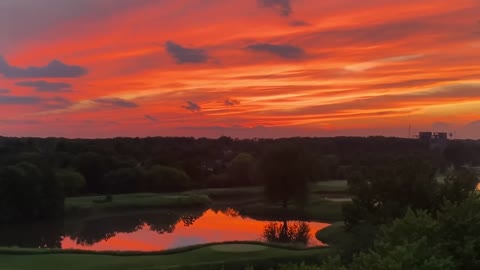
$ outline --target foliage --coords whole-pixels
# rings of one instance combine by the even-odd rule
[[[103,177],[108,171],[108,166],[106,158],[100,154],[93,152],[86,152],[78,155],[74,158],[72,166],[85,177],[87,184],[87,189],[93,192],[99,193],[104,191],[101,181]]]
[[[416,214],[410,211],[403,219],[395,221],[389,226],[385,228],[380,239],[376,241],[372,250],[361,254],[355,258],[351,268],[353,270],[360,270],[367,269],[371,270],[390,269],[447,269],[455,269],[452,259],[439,248],[437,234],[440,233],[437,222],[430,215],[425,212],[420,212]]]
[[[0,213],[3,213],[0,217],[0,223],[5,222],[9,222],[28,221],[47,217],[58,216],[62,214],[63,210],[63,192],[60,184],[54,178],[48,170],[43,171],[35,165],[26,162],[22,162],[17,164],[0,168]]]
[[[223,174],[213,174],[209,176],[206,182],[206,186],[213,188],[224,188],[231,187],[232,185],[230,179],[230,177],[225,173],[221,173]]]
[[[437,218],[440,224],[440,245],[452,256],[458,267],[457,269],[480,269],[480,238],[477,231],[480,227],[480,195],[474,194],[470,194],[470,196],[460,203],[448,202],[441,211]]]
[[[86,181],[82,174],[72,170],[62,169],[63,170],[58,170],[55,175],[56,180],[63,186],[63,188],[65,195],[70,196],[77,195],[81,193],[86,186]]]
[[[107,192],[112,194],[127,193],[132,193],[140,191],[144,181],[144,172],[138,168],[121,168],[116,170],[108,172],[103,178],[102,181],[104,188]]]
[[[231,186],[252,185],[255,183],[254,174],[255,165],[254,163],[255,159],[251,154],[242,152],[237,155],[231,162],[228,168],[228,175],[232,184]]]
[[[307,264],[303,262],[299,264],[292,263],[286,264],[282,264],[278,265],[277,270],[348,270],[342,264],[340,257],[336,256],[338,257],[328,257],[321,265],[311,264]],[[255,270],[254,266],[250,266],[245,268],[245,270]]]
[[[371,250],[362,253],[355,258],[351,266],[351,270],[410,269],[419,269],[423,270],[438,269],[478,269],[480,265],[480,239],[478,235],[478,229],[480,225],[480,196],[472,195],[461,203],[453,203],[449,202],[441,209],[440,214],[436,217],[424,211],[413,212],[409,211],[405,217],[394,221],[391,225],[387,225],[382,228],[382,232]]]
[[[440,203],[438,195],[440,187],[435,177],[435,171],[428,162],[418,159],[410,158],[408,159],[401,159],[387,165],[378,166],[354,175],[348,180],[350,193],[352,196],[352,203],[349,203],[344,206],[344,216],[347,227],[351,227],[362,222],[368,222],[374,224],[382,224],[387,223],[396,218],[404,216],[408,208],[415,209],[436,210]]]
[[[467,168],[460,168],[450,173],[444,180],[444,182],[441,188],[442,190],[441,192],[443,199],[456,203],[460,202],[466,199],[472,191],[476,189],[477,185],[479,182],[479,178],[476,173],[472,170]]]
[[[179,191],[184,190],[188,188],[191,182],[190,177],[184,172],[176,168],[159,165],[155,165],[147,171],[147,187],[149,191],[156,192],[166,192]]]
[[[242,140],[223,137],[218,139],[161,137],[97,139],[29,138],[10,138],[0,137],[0,166],[14,165],[23,161],[31,163],[42,169],[46,167],[53,171],[64,169],[72,169],[82,174],[88,184],[82,193],[89,194],[103,194],[107,192],[102,181],[107,173],[123,168],[138,168],[144,172],[156,164],[176,168],[185,172],[191,179],[188,189],[215,187],[231,187],[257,185],[263,185],[257,171],[265,152],[280,145],[291,145],[295,148],[305,149],[311,158],[304,159],[303,164],[309,180],[318,181],[333,179],[344,179],[351,176],[355,171],[368,169],[379,165],[391,163],[399,158],[413,155],[434,165],[442,172],[446,165],[453,163],[459,167],[466,164],[480,164],[480,143],[476,141],[467,141],[457,140],[449,142],[445,155],[437,151],[431,151],[429,147],[417,140],[394,138],[375,137],[363,138],[347,137],[325,138],[251,139]],[[143,179],[137,179],[135,186],[141,186]]]
[[[274,145],[265,156],[262,161],[260,169],[262,173],[264,181],[266,197],[273,202],[281,202],[283,207],[286,208],[288,201],[293,199],[298,202],[302,203],[305,202],[308,191],[308,179],[309,173],[305,161],[306,153],[294,145],[287,144],[285,145]]]
[[[479,156],[480,148],[480,143],[477,141],[470,141],[457,140],[449,142],[444,154],[447,161],[457,168],[459,168],[465,165],[480,166],[480,154]]]

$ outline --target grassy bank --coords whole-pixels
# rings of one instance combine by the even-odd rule
[[[322,242],[332,246],[337,246],[342,244],[348,241],[348,236],[346,232],[345,231],[345,227],[343,222],[337,222],[332,224],[328,227],[324,229],[317,232],[316,233],[315,237]]]
[[[36,250],[8,249],[4,250],[0,249],[0,269],[35,270],[58,270],[62,269],[79,270],[83,269],[102,270],[147,269],[223,269],[243,270],[245,266],[250,265],[268,267],[278,264],[292,261],[297,262],[301,261],[318,262],[330,254],[330,250],[326,248],[296,249],[250,242],[236,243],[211,244],[175,250],[161,252],[137,254],[129,252],[110,252],[96,253],[81,251],[62,251],[46,250],[37,252]]]
[[[324,181],[318,182],[312,185],[311,188],[312,192],[317,193],[330,193],[334,194],[336,193],[345,194],[348,190],[348,184],[346,180],[331,180],[327,181]]]
[[[285,217],[289,219],[309,220],[322,222],[329,221],[333,222],[342,220],[342,204],[350,199],[345,195],[348,187],[346,181],[342,180],[334,180],[311,184],[306,204],[300,207],[293,202],[290,202],[287,210],[283,209],[280,204],[273,204],[265,200],[263,193],[263,188],[259,187],[237,188],[215,189],[207,189],[195,191],[195,192],[209,196],[214,202],[213,207],[225,207],[229,206],[239,211],[240,214],[261,220],[281,219]]]
[[[183,207],[204,206],[212,203],[208,196],[200,194],[187,193],[169,194],[137,193],[135,194],[129,194],[113,195],[112,200],[110,201],[106,201],[104,196],[88,196],[67,198],[65,202],[65,210],[67,215],[82,213],[97,212],[113,210],[127,210],[138,209],[161,208],[167,207],[171,208],[178,207]]]

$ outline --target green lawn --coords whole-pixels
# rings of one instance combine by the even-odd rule
[[[108,270],[147,269],[151,270],[158,269],[216,269],[243,270],[245,266],[252,265],[264,267],[269,267],[280,263],[306,261],[313,262],[318,262],[329,255],[331,251],[327,248],[297,249],[277,247],[258,243],[247,242],[249,243],[234,243],[207,245],[185,251],[163,254],[153,254],[133,255],[128,253],[115,255],[97,254],[91,254],[59,253],[37,255],[33,254],[16,255],[6,254],[0,248],[0,269],[31,270]]]
[[[348,185],[346,180],[331,180],[327,181],[324,181],[318,182],[311,186],[311,191],[317,193],[346,193],[348,190]]]
[[[337,222],[332,224],[328,227],[324,229],[317,232],[316,233],[316,238],[326,244],[335,246],[343,243],[347,241],[348,239],[347,240],[348,235],[345,231],[345,227],[343,222]]]
[[[88,196],[67,198],[65,202],[65,210],[67,215],[72,213],[107,210],[139,209],[169,207],[178,207],[201,206],[207,205],[211,202],[208,196],[200,194],[179,193],[175,194],[164,194],[142,193],[138,193],[134,194],[129,194],[113,195],[113,200],[108,202],[104,201],[105,196]]]

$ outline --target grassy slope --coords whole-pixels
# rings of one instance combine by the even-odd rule
[[[2,251],[0,249],[0,269],[33,270],[54,270],[58,269],[81,270],[85,269],[98,270],[148,269],[222,269],[222,265],[227,269],[242,269],[248,265],[252,265],[271,266],[278,262],[297,261],[317,261],[321,260],[330,254],[329,248],[298,250],[251,243],[248,244],[226,244],[228,248],[222,249],[223,244],[215,245],[208,245],[186,251],[169,254],[156,254],[132,255],[127,253],[126,256],[118,255],[86,254],[71,254],[67,253],[35,255],[1,255]],[[240,245],[236,248],[232,248],[236,245]],[[261,246],[262,248],[254,247],[255,246]]]

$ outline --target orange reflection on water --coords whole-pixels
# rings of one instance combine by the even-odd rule
[[[128,233],[119,233],[108,239],[100,241],[91,245],[84,245],[78,243],[68,236],[64,237],[61,244],[63,249],[105,250],[128,250],[149,251],[169,249],[179,247],[205,243],[229,241],[262,241],[262,234],[266,225],[272,221],[261,221],[248,218],[242,218],[235,212],[229,211],[216,213],[212,210],[208,210],[190,226],[186,225],[181,221],[177,222],[175,229],[172,233],[159,233],[151,229],[149,225],[144,224],[141,228],[134,232]],[[329,224],[316,222],[308,222],[310,229],[310,236],[309,246],[317,246],[324,245],[313,236],[317,231],[329,226]]]

